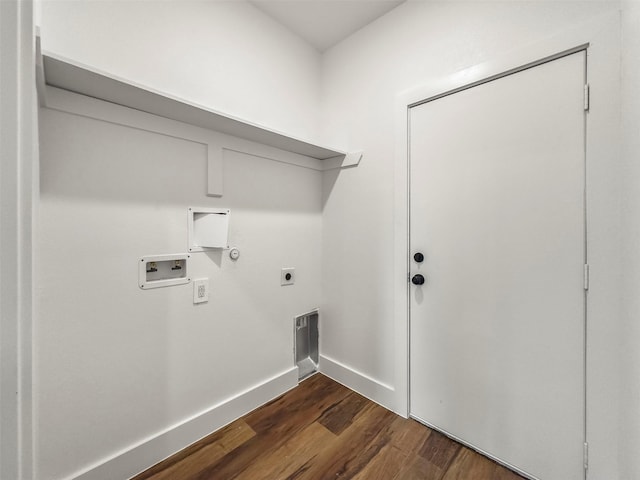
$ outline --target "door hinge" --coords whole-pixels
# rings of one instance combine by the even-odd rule
[[[583,445],[583,453],[584,465],[584,469],[587,470],[588,468],[588,443],[585,442]]]
[[[589,264],[585,264],[584,267],[584,290],[589,290],[589,280],[590,268]]]
[[[585,84],[584,87],[584,109],[585,111],[589,111],[590,103],[590,88],[589,84]]]

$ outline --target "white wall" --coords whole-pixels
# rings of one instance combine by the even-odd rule
[[[320,55],[316,50],[246,1],[91,1],[43,0],[40,14],[43,49],[56,53],[116,75],[193,102],[305,139],[314,139],[317,134],[317,117]]]
[[[141,460],[142,454],[117,457],[160,434],[293,367],[292,317],[318,306],[320,300],[321,172],[231,151],[225,152],[223,199],[206,197],[206,150],[202,144],[51,110],[41,110],[42,181],[36,283],[38,321],[35,326],[36,478],[64,478],[100,466],[87,478],[114,475],[113,467],[125,470]],[[319,52],[246,2],[44,1],[36,11],[41,27],[43,49],[184,99],[305,139],[314,139],[318,134]],[[142,255],[186,252],[186,208],[190,206],[220,206],[232,209],[230,241],[242,250],[237,263],[217,253],[195,253],[190,264],[192,277],[209,277],[212,289],[209,304],[192,305],[192,284],[142,292],[137,285],[137,259]],[[297,285],[283,288],[279,285],[280,267],[296,266]],[[281,159],[280,152],[261,151],[267,157]],[[255,145],[246,151],[261,152]]]
[[[640,95],[637,90],[640,82],[640,3],[636,1],[623,2],[622,33],[622,129],[623,134],[622,157],[625,171],[624,180],[623,212],[624,218],[623,255],[625,260],[623,269],[624,289],[624,305],[622,323],[620,354],[622,360],[620,396],[620,435],[623,440],[620,445],[621,479],[640,479],[640,421],[639,416],[640,392],[640,303],[640,233],[640,138],[637,134],[640,130]]]
[[[325,174],[323,230],[323,328],[322,353],[361,375],[396,390],[396,399],[391,402],[379,396],[377,400],[398,411],[406,411],[402,393],[406,358],[395,350],[393,339],[397,334],[394,310],[394,291],[398,283],[407,281],[394,270],[394,212],[394,160],[396,153],[396,96],[417,86],[438,82],[459,71],[543,40],[606,14],[616,14],[620,4],[613,2],[407,2],[325,53],[323,57],[322,120],[324,140],[365,150],[365,158],[357,170]],[[590,315],[589,402],[590,479],[618,478],[618,446],[622,441],[618,428],[617,397],[620,359],[617,352],[621,334],[618,322],[620,275],[619,175],[617,171],[616,149],[612,148],[591,165],[592,194],[598,201],[590,211],[590,251],[597,267],[590,294]],[[614,68],[598,73],[598,83],[614,89],[593,92],[597,108],[610,101],[599,118],[609,142],[616,138],[618,130],[618,71]],[[614,35],[611,54],[615,66],[619,45]]]
[[[318,306],[320,288],[321,172],[231,151],[225,153],[223,198],[206,197],[206,152],[203,144],[46,109],[41,111],[41,205],[36,286],[39,316],[35,336],[37,409],[37,478],[63,478],[93,465],[293,367],[293,317]],[[240,248],[240,259],[233,263],[226,252],[194,253],[188,265],[191,278],[209,277],[212,290],[208,304],[193,305],[193,284],[142,291],[138,286],[138,259],[143,255],[187,252],[187,206],[218,206],[231,208],[230,243]],[[280,287],[280,267],[296,266],[297,285]]]

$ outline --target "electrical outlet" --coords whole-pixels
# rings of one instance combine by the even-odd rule
[[[295,282],[295,268],[291,267],[286,267],[288,268],[282,268],[281,273],[281,285],[284,286],[289,285],[293,285]]]
[[[202,279],[194,279],[194,294],[193,303],[195,304],[200,303],[207,302],[209,298],[209,278],[204,278]]]

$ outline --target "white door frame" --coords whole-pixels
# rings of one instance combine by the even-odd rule
[[[0,361],[0,422],[2,426],[0,436],[0,478],[23,480],[33,478],[32,351],[32,318],[33,278],[32,274],[33,238],[33,212],[38,192],[37,141],[37,122],[35,84],[35,38],[32,0],[1,0],[0,5],[0,81],[2,87],[0,94],[0,171],[0,350],[2,354]]]
[[[615,359],[606,360],[615,336],[609,331],[612,317],[617,318],[620,282],[617,277],[620,261],[617,250],[620,222],[617,199],[622,174],[615,160],[619,157],[619,125],[612,121],[620,110],[619,78],[620,16],[608,14],[597,18],[586,24],[557,36],[497,57],[491,61],[477,65],[432,82],[402,92],[396,96],[395,131],[394,266],[395,395],[394,410],[407,418],[409,411],[409,217],[408,123],[409,107],[447,92],[456,91],[528,65],[536,64],[572,50],[587,49],[587,66],[592,95],[604,94],[606,102],[592,100],[587,122],[586,166],[588,191],[586,201],[589,229],[587,233],[588,257],[593,270],[603,275],[599,282],[592,277],[586,308],[589,321],[587,322],[586,369],[587,374],[586,411],[587,439],[602,439],[602,449],[591,451],[590,474],[597,479],[599,466],[607,471],[607,457],[615,454],[615,445],[607,447],[607,442],[617,430],[617,422],[612,422],[608,406],[615,397],[615,379],[610,379],[616,368]],[[602,394],[609,391],[609,397]],[[599,368],[589,368],[597,364]]]

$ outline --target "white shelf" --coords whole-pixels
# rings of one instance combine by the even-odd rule
[[[346,152],[313,144],[207,108],[172,96],[98,70],[51,53],[43,52],[40,64],[43,68],[44,84],[156,115],[249,140],[291,152],[322,160],[348,156]],[[360,151],[354,164],[359,162],[361,155]]]

